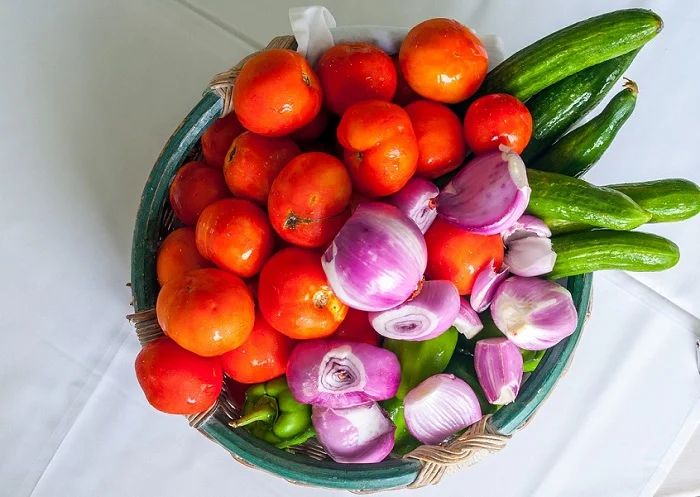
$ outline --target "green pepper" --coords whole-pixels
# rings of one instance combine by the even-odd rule
[[[311,406],[298,403],[293,397],[284,377],[280,377],[263,384],[257,384],[248,388],[242,417],[230,423],[231,427],[244,427],[256,437],[280,448],[286,448],[302,443],[315,434],[311,422]]]
[[[500,407],[489,403],[478,380],[474,366],[473,355],[465,353],[455,353],[446,368],[444,373],[449,373],[465,381],[473,390],[477,397],[482,411],[482,415],[491,414],[497,411]]]
[[[523,373],[529,373],[534,371],[539,364],[546,351],[547,350],[532,351],[521,349],[521,354],[523,358]]]
[[[454,352],[459,333],[453,326],[439,336],[425,341],[406,341],[391,339],[384,339],[383,348],[391,351],[398,357],[401,368],[401,380],[396,394],[396,398],[403,400],[410,390],[429,377],[443,372]]]

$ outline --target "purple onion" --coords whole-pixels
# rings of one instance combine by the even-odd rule
[[[453,324],[459,333],[463,334],[466,338],[470,339],[477,335],[483,328],[483,325],[477,313],[466,299],[460,297],[460,307],[458,315]]]
[[[330,286],[338,298],[352,308],[367,311],[380,311],[392,308],[402,303],[412,295],[423,276],[427,263],[427,250],[424,238],[416,224],[392,205],[378,202],[361,203],[322,256],[322,265]]]
[[[502,265],[500,270],[496,271],[492,260],[488,266],[483,268],[476,276],[470,297],[470,303],[473,309],[477,312],[482,312],[488,308],[498,287],[510,274],[507,265]]]
[[[396,207],[408,217],[414,221],[423,234],[425,233],[437,216],[436,203],[436,198],[439,193],[438,187],[430,181],[419,177],[413,177],[409,181],[403,188],[396,193],[387,197],[385,201]]]
[[[556,259],[556,254],[552,249],[552,243],[550,239],[537,236],[532,236],[509,241],[507,250],[504,259],[504,264],[508,266],[511,273],[516,275],[525,277],[542,275],[551,272],[554,266]]]
[[[554,282],[532,277],[513,276],[501,284],[497,290],[491,305],[491,315],[496,326],[517,346],[526,350],[544,350],[555,345],[575,331],[578,319],[577,312],[570,293],[566,288]]]
[[[395,354],[387,350],[365,343],[331,340],[302,341],[294,349],[288,361],[286,374],[289,387],[293,397],[300,403],[319,405],[332,408],[343,408],[394,397],[400,382],[400,364]]]
[[[438,198],[438,214],[450,223],[461,229],[484,235],[501,233],[513,225],[526,209],[531,191],[528,184],[525,165],[517,153],[502,145],[499,150],[479,155],[468,163],[441,192]]]
[[[374,463],[382,461],[391,451],[394,445],[396,427],[385,415],[377,403],[373,402],[356,406],[339,409],[316,406],[312,407],[312,422],[319,442],[334,461],[341,463]]]
[[[378,333],[388,338],[411,341],[423,341],[440,335],[452,325],[457,317],[460,309],[460,297],[457,289],[452,282],[444,280],[431,280],[424,283],[421,291],[416,297],[394,308],[380,312],[370,312],[368,316],[371,324]]]
[[[474,362],[478,380],[488,401],[492,404],[499,405],[505,405],[514,401],[518,394],[523,374],[523,359],[520,349],[513,343],[505,337],[491,338],[478,341],[475,347]]]
[[[478,421],[482,415],[481,409],[476,395],[472,389],[467,383],[451,374],[440,374],[429,377],[409,392],[404,399],[404,416],[408,430],[414,437],[425,444],[436,445],[443,441],[448,437]]]
[[[520,217],[515,223],[501,233],[503,241],[507,245],[509,242],[528,237],[535,236],[549,238],[552,234],[550,229],[540,218],[526,214]]]

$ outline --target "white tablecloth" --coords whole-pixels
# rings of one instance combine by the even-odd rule
[[[3,270],[0,363],[0,496],[94,496],[335,495],[345,494],[296,487],[235,463],[224,451],[187,427],[184,418],[159,414],[147,405],[132,373],[138,343],[124,316],[130,312],[128,288],[131,233],[140,193],[151,166],[168,136],[198,99],[209,78],[279,34],[288,33],[287,9],[295,4],[289,0],[64,0],[60,2],[0,2],[0,150],[2,159],[0,189],[0,258]],[[594,311],[570,371],[527,429],[517,435],[503,452],[428,489],[405,495],[612,496],[653,495],[661,485],[700,422],[700,379],[695,360],[694,335],[700,328],[700,267],[696,257],[700,236],[700,217],[680,225],[656,225],[652,230],[676,240],[684,254],[677,268],[661,274],[635,275],[612,273],[596,275]],[[458,18],[480,32],[501,34],[507,54],[559,27],[614,8],[641,6],[656,9],[666,20],[666,30],[643,51],[627,73],[641,88],[637,110],[590,178],[600,183],[678,176],[700,181],[694,145],[700,134],[697,55],[700,6],[696,1],[649,0],[642,2],[592,0],[575,6],[556,1],[361,0],[326,2],[340,25],[361,24],[411,25],[435,15]],[[663,495],[698,495],[700,488],[696,440],[659,493]]]

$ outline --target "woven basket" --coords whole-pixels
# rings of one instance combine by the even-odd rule
[[[230,428],[227,424],[239,414],[225,389],[216,404],[208,411],[189,417],[190,425],[226,449],[240,462],[263,470],[295,483],[362,492],[405,487],[413,488],[435,483],[447,472],[476,463],[489,453],[500,450],[512,434],[527,423],[555,386],[558,379],[565,373],[579,339],[587,315],[591,290],[592,274],[569,278],[567,284],[579,314],[578,326],[574,334],[546,352],[539,366],[524,382],[516,401],[504,407],[491,416],[486,416],[461,436],[438,446],[422,446],[403,457],[395,456],[375,464],[338,464],[329,459],[318,443],[312,440],[289,452],[278,449],[250,435],[246,430]],[[168,202],[169,186],[178,169],[186,162],[198,157],[200,136],[214,120],[232,110],[231,90],[236,77],[246,58],[232,69],[216,76],[200,101],[179,126],[165,146],[156,162],[143,191],[133,236],[131,284],[135,314],[129,316],[142,344],[164,335],[157,322],[154,309],[159,287],[156,277],[156,253],[163,238],[179,225]],[[295,42],[292,36],[274,38],[266,48],[295,48]]]

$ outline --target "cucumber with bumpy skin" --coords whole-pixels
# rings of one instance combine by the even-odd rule
[[[650,223],[673,222],[688,219],[700,213],[700,186],[686,179],[663,179],[663,180],[613,185],[607,187],[624,193],[652,215]]]
[[[528,170],[527,175],[531,193],[527,211],[543,219],[558,219],[591,225],[596,227],[620,230],[631,230],[649,221],[652,216],[624,194],[612,189],[593,185],[583,180],[555,173],[532,170]]]
[[[552,272],[545,276],[551,280],[601,270],[623,270],[640,272],[661,271],[675,266],[680,256],[678,246],[666,238],[644,232],[624,232],[608,230],[595,230],[552,236],[552,248],[558,255]]]
[[[637,85],[628,79],[622,91],[615,95],[601,113],[588,122],[565,135],[528,167],[539,170],[554,172],[577,177],[581,176],[597,163],[611,144],[621,127],[631,115],[635,107],[638,93]]]
[[[588,114],[603,99],[629,66],[641,49],[638,49],[578,72],[543,90],[527,101],[526,105],[532,115],[533,131],[528,145],[520,155],[526,164],[533,162],[553,143],[565,133],[577,122]]]
[[[639,48],[655,37],[663,27],[663,20],[652,11],[641,9],[626,9],[603,14],[571,25],[547,36],[514,54],[499,65],[487,75],[476,96],[480,96],[492,93],[508,93],[524,101],[545,88],[579,71]]]

